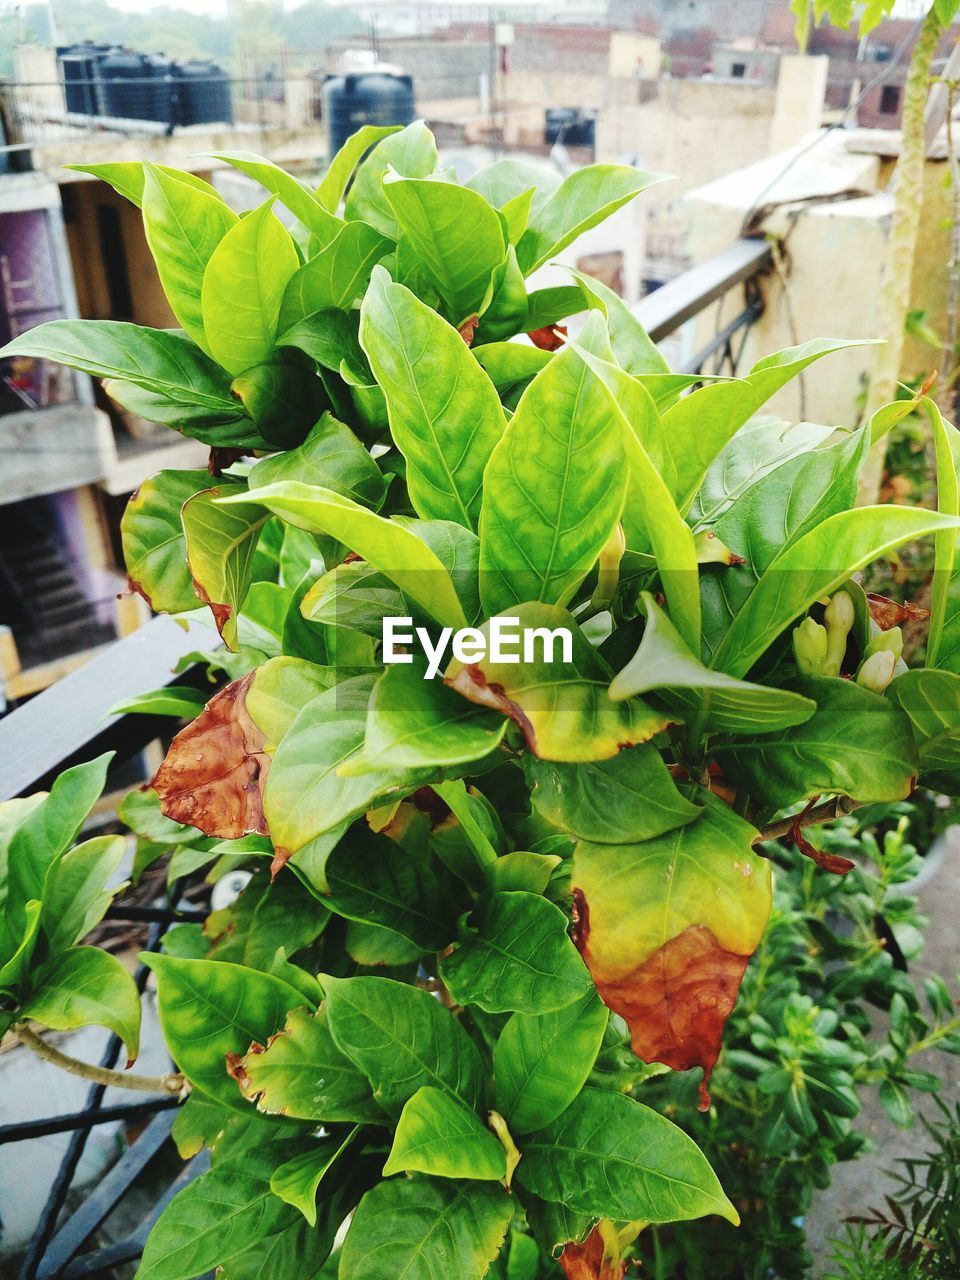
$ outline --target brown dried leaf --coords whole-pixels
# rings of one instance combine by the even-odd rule
[[[608,1253],[601,1230],[601,1224],[597,1224],[582,1244],[566,1243],[559,1260],[560,1265],[567,1280],[623,1280],[626,1273],[626,1264],[621,1258],[619,1249],[615,1248]]]
[[[554,352],[564,345],[567,335],[567,327],[562,325],[548,325],[529,332],[528,336],[535,346],[542,350]]]
[[[874,593],[867,593],[867,597],[870,614],[874,622],[885,632],[896,626],[909,622],[926,620],[930,615],[930,611],[910,602],[901,604],[887,597]]]

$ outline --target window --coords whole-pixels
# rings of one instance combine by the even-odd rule
[[[738,62],[737,63],[733,63],[731,72],[732,78],[745,78],[746,64]]]
[[[899,109],[901,89],[897,86],[890,85],[886,85],[881,88],[880,107],[880,113],[891,115],[896,114]]]

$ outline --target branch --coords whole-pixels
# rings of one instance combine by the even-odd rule
[[[23,1022],[11,1028],[20,1041],[40,1058],[57,1066],[69,1073],[102,1085],[140,1091],[179,1094],[185,1085],[184,1077],[175,1071],[156,1077],[115,1070],[83,1062],[63,1053],[37,1035]]]
[[[761,829],[754,842],[779,839],[790,836],[795,828],[819,825],[847,815],[860,807],[860,803],[846,796],[841,796],[809,809],[798,815],[779,820]]]

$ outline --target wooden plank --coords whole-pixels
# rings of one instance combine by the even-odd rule
[[[155,617],[148,625],[98,652],[90,661],[0,720],[0,801],[47,787],[62,769],[111,749],[117,751],[118,763],[131,757],[171,724],[169,717],[137,715],[121,717],[107,715],[108,708],[117,702],[172,683],[197,683],[204,679],[202,667],[176,678],[172,672],[179,659],[194,650],[220,647],[215,631],[195,623],[187,630],[169,616]]]
[[[633,308],[633,313],[644,326],[654,342],[660,341],[675,331],[684,323],[742,282],[768,269],[772,264],[772,254],[769,244],[763,239],[739,239],[730,248],[683,273],[645,298]]]

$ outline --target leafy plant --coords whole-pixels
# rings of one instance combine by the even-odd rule
[[[591,166],[564,179],[502,160],[461,186],[440,170],[433,136],[420,122],[401,130],[363,130],[347,143],[316,192],[254,155],[224,154],[270,193],[262,207],[238,220],[204,183],[153,165],[98,166],[97,174],[138,203],[179,331],[64,320],[29,331],[4,350],[53,358],[103,378],[117,402],[211,445],[212,472],[160,472],[132,498],[121,529],[132,585],[161,610],[208,606],[228,652],[207,656],[232,678],[176,737],[148,793],[129,799],[124,816],[139,835],[138,871],[171,848],[170,876],[247,864],[255,874],[237,902],[206,925],[172,929],[153,967],[165,1037],[191,1092],[176,1123],[182,1152],[213,1147],[213,1166],[165,1209],[144,1252],[140,1280],[184,1280],[221,1266],[225,1277],[316,1275],[343,1220],[355,1210],[338,1262],[341,1278],[536,1273],[527,1234],[571,1276],[614,1277],[642,1226],[739,1213],[690,1136],[632,1093],[655,1070],[701,1068],[701,1107],[749,958],[762,943],[774,896],[767,838],[786,834],[826,868],[849,869],[845,857],[810,845],[800,828],[858,803],[901,801],[919,781],[960,791],[960,602],[956,585],[958,435],[925,400],[941,465],[940,509],[852,506],[868,448],[915,405],[898,401],[856,431],[751,422],[771,394],[843,342],[817,341],[763,358],[746,377],[698,386],[672,373],[624,303],[594,280],[530,292],[525,280],[545,261],[655,180],[626,166]],[[927,668],[906,672],[890,603],[870,602],[853,575],[909,539],[935,538],[936,572]],[[165,690],[134,705],[194,715],[191,698]],[[494,650],[505,628],[522,663]],[[553,327],[585,312],[568,342]],[[295,219],[288,233],[272,211],[278,200]]]

